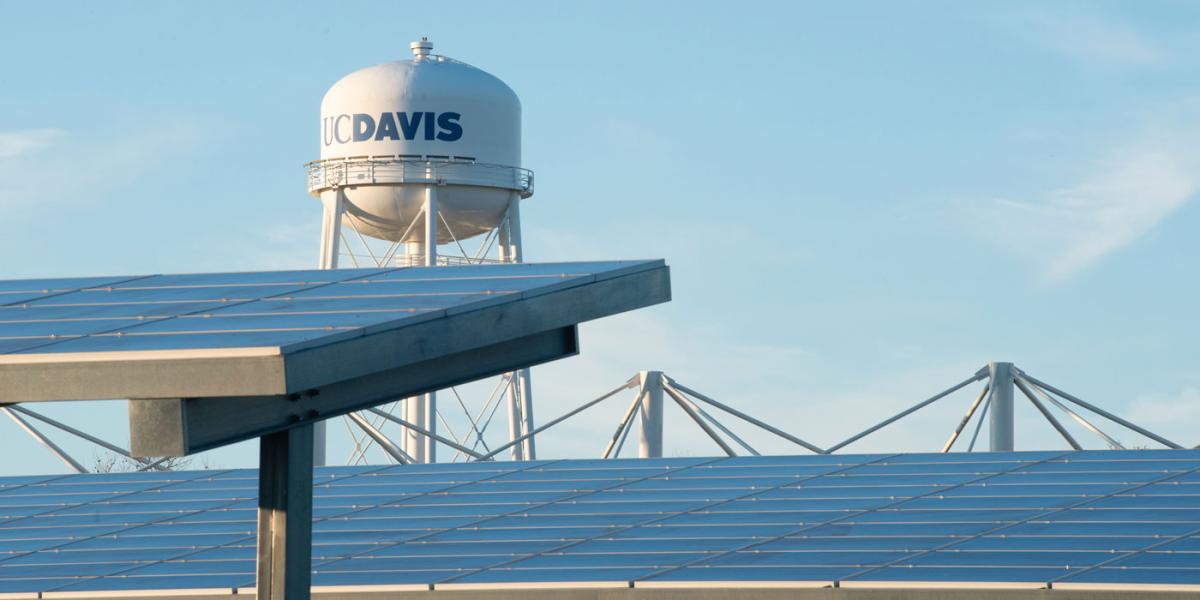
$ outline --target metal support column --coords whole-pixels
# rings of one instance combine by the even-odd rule
[[[438,203],[438,189],[436,185],[431,184],[426,187],[426,195],[423,208],[424,212],[424,266],[429,267],[437,266],[437,234],[440,210]],[[432,434],[437,434],[437,415],[436,392],[429,392],[420,396],[420,401],[423,406],[423,421],[414,421]],[[420,435],[422,447],[421,456],[418,460],[424,463],[436,463],[436,452],[437,448],[435,439],[427,435]]]
[[[520,411],[519,394],[517,390],[517,379],[515,371],[503,375],[507,380],[504,391],[509,423],[509,442],[514,442],[522,437],[522,427],[523,421]],[[505,218],[499,227],[498,238],[498,249],[500,261],[506,263],[516,262],[513,256],[513,249],[510,241],[509,222],[509,216],[507,212]],[[515,461],[523,460],[525,444],[521,443],[511,445],[511,458]],[[512,205],[510,200],[509,211]]]
[[[512,449],[512,460],[536,460],[536,438],[527,434],[535,430],[534,414],[529,369],[522,369],[509,374],[510,382],[506,391],[510,428],[510,441],[524,437],[523,441]],[[505,217],[499,228],[498,240],[500,260],[507,263],[523,263],[523,255],[519,208],[520,196],[514,192],[510,195]]]
[[[523,262],[523,246],[520,222],[520,196],[514,192],[510,194],[507,216],[508,242],[510,246],[510,255],[512,262],[519,263]],[[534,413],[529,369],[521,369],[515,373],[518,383],[517,388],[520,411],[522,421],[521,430],[522,435],[526,435],[535,429]],[[523,453],[526,460],[536,460],[536,436],[529,436],[523,443]]]
[[[431,184],[425,187],[425,196],[422,207],[420,240],[405,242],[405,254],[407,265],[437,266],[437,226],[439,219],[438,208],[437,185]],[[418,425],[423,429],[436,433],[436,395],[432,392],[403,399],[404,420]],[[436,461],[436,448],[434,439],[412,428],[405,428],[402,433],[402,451],[417,463],[430,463]]]
[[[521,428],[520,426],[521,435],[525,435],[534,430],[533,408],[530,390],[530,369],[521,369],[514,373],[517,383],[516,389],[520,408]],[[536,436],[529,436],[522,443],[525,460],[536,460]]]
[[[522,429],[523,420],[520,413],[519,394],[517,390],[517,382],[516,373],[507,373],[508,379],[505,392],[509,418],[509,433],[510,443],[523,438]],[[512,445],[511,458],[516,461],[524,460],[524,453],[525,445],[523,441]]]
[[[1010,452],[1014,450],[1014,406],[1013,402],[1014,394],[1015,375],[1012,363],[1004,362],[991,362],[988,368],[992,390],[990,424],[990,450],[994,452]]]
[[[639,458],[659,458],[663,456],[663,374],[658,371],[640,371],[639,376],[641,389],[640,393],[641,401],[639,413],[640,430]]]
[[[412,457],[415,463],[424,463],[424,450],[423,437],[415,430],[406,428],[402,432],[402,446],[404,453]],[[417,423],[424,423],[425,419],[424,411],[425,405],[423,395],[406,398],[402,401],[402,409],[406,421]]]
[[[312,425],[300,425],[284,431],[260,437],[260,443],[257,576],[257,600],[309,600],[311,591],[311,555],[314,434]]]
[[[319,263],[319,269],[337,269],[341,243],[341,224],[344,207],[344,194],[340,188],[322,192],[321,197],[323,208],[323,217]],[[314,425],[314,439],[313,443],[314,461],[315,466],[324,466],[327,461],[327,424],[325,420],[321,420]]]
[[[322,192],[321,197],[323,208],[323,218],[319,264],[320,269],[337,269],[341,240],[341,223],[344,206],[344,195],[341,189]]]

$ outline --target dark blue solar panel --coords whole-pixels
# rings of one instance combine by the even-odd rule
[[[349,334],[412,323],[415,319],[506,302],[651,267],[659,262],[612,262],[490,265],[432,269],[421,268],[237,273],[20,281],[0,281],[0,353],[47,353],[259,347],[290,347],[339,334]]]
[[[1081,583],[1162,583],[1200,585],[1200,451],[831,456],[542,461],[538,462],[323,468],[315,474],[314,585],[459,584],[566,582],[808,581],[813,582],[1013,582],[1039,585]],[[244,470],[0,478],[0,591],[24,592],[249,587],[254,582],[256,472]]]

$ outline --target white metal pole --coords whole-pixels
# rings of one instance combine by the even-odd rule
[[[507,263],[516,262],[512,257],[512,250],[510,242],[511,237],[509,230],[509,211],[511,211],[512,204],[510,199],[509,206],[502,220],[498,226],[497,233],[497,246],[500,263]]]
[[[520,411],[519,395],[517,391],[518,382],[515,373],[508,373],[509,379],[506,388],[506,398],[509,417],[509,427],[510,443],[518,440],[522,441],[512,445],[511,458],[516,461],[524,460],[524,453],[525,445],[522,438],[522,425],[523,421]]]
[[[344,192],[339,188],[334,190],[328,190],[321,193],[321,198],[323,206],[323,217],[319,263],[319,269],[337,269],[341,242],[341,224],[344,207]],[[325,466],[327,462],[327,423],[324,419],[313,424],[313,466]]]
[[[530,369],[521,369],[515,373],[517,380],[517,390],[520,401],[521,435],[527,434],[535,429],[530,384]],[[536,448],[535,444],[536,436],[529,436],[523,442],[523,453],[526,460],[536,460]]]
[[[663,456],[663,387],[662,373],[658,371],[640,371],[639,377],[642,393],[640,411],[640,432],[639,457],[644,458],[659,458]]]
[[[405,428],[403,432],[403,449],[405,453],[412,457],[415,463],[424,463],[422,436],[415,430]],[[403,399],[403,409],[406,421],[423,424],[424,418],[423,410],[424,404],[420,395]]]
[[[334,190],[327,190],[320,193],[323,206],[323,218],[319,264],[319,269],[336,269],[338,265],[341,231],[341,223],[344,206],[344,196],[343,191],[339,188]]]
[[[424,230],[425,234],[424,247],[424,265],[428,267],[437,266],[437,228],[439,220],[438,192],[436,184],[429,184],[426,188],[426,195],[423,208],[425,217]],[[423,405],[424,421],[414,421],[432,434],[437,434],[437,415],[436,392],[430,392],[422,395],[421,401]],[[422,435],[422,453],[421,462],[436,463],[436,440],[428,435]]]
[[[507,225],[508,243],[510,247],[510,257],[509,262],[519,263],[523,261],[523,253],[521,233],[519,204],[520,200],[519,196],[514,192],[510,194],[507,211]]]
[[[990,450],[994,452],[1010,452],[1014,450],[1014,373],[1012,363],[1004,362],[991,362],[989,366],[990,384],[993,390],[992,394],[990,422]]]
[[[509,262],[518,263],[523,262],[523,248],[520,219],[520,196],[515,192],[511,192],[509,198],[506,220],[508,255]],[[514,373],[517,383],[515,387],[521,421],[520,431],[521,435],[526,435],[535,429],[533,400],[529,369],[521,369]],[[523,455],[526,460],[536,460],[536,436],[528,436],[523,443]]]
[[[5,406],[0,406],[0,411],[8,416],[20,427],[57,457],[71,468],[76,473],[88,473],[89,471],[60,447],[9,408]]]
[[[525,443],[516,441],[521,439],[523,435],[522,430],[524,420],[521,414],[520,396],[517,389],[518,383],[517,373],[511,372],[504,375],[508,380],[505,389],[505,395],[509,424],[509,442],[511,446],[511,458],[518,461],[524,459]],[[516,262],[511,241],[510,213],[506,212],[505,219],[499,224],[498,233],[498,246],[499,260],[503,263],[509,263]],[[512,208],[512,203],[510,199],[509,212]]]

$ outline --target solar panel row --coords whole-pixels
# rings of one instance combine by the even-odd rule
[[[0,354],[19,354],[247,347],[288,347],[337,334],[387,325],[450,309],[462,310],[594,281],[599,277],[613,277],[633,270],[661,266],[662,261],[615,261],[580,263],[487,265],[446,268],[355,269],[12,281],[0,281]]]
[[[872,455],[554,461],[328,468],[319,470],[315,485],[313,585],[464,584],[503,582],[837,581],[846,583],[879,581],[1096,582],[1200,584],[1200,451],[1147,450],[976,454]],[[256,472],[249,470],[205,472],[81,475],[0,479],[0,591],[57,591],[252,587],[254,583]]]

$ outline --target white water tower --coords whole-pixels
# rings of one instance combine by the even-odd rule
[[[345,76],[328,90],[320,107],[320,160],[307,164],[309,192],[324,204],[320,268],[337,268],[344,243],[343,226],[357,235],[391,242],[387,249],[370,256],[378,266],[430,266],[467,264],[486,261],[486,256],[439,256],[438,243],[462,248],[462,241],[480,235],[495,236],[500,262],[522,262],[519,201],[533,194],[533,173],[521,167],[521,106],[516,94],[499,79],[468,64],[431,53],[433,44],[424,38],[411,44],[413,59],[370,66]],[[515,438],[534,429],[528,370],[509,375],[507,389],[511,437]],[[404,400],[404,419],[433,433],[437,430],[435,394]],[[419,463],[436,460],[432,438],[407,428],[401,450]],[[514,459],[534,458],[532,438],[514,448]],[[324,465],[324,430],[318,432],[317,460]]]

